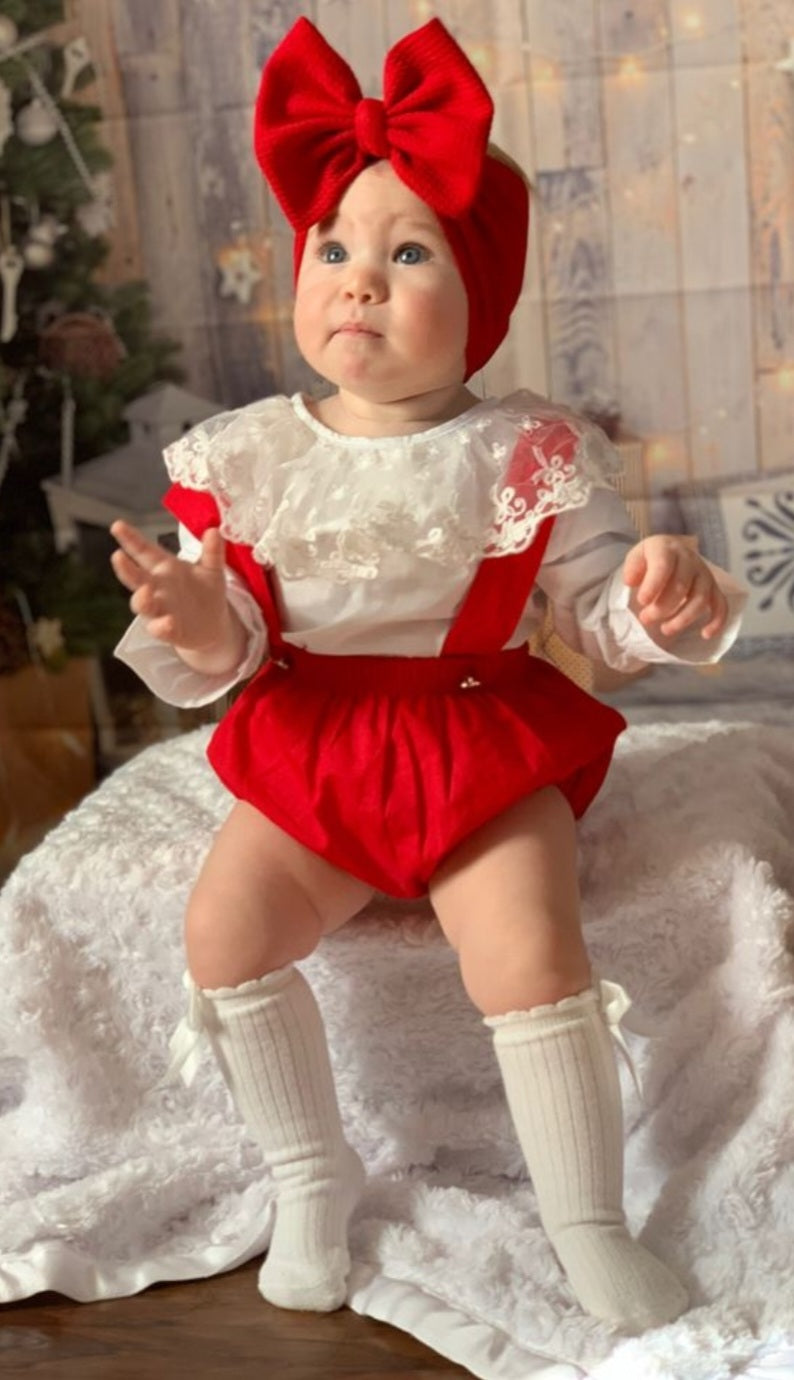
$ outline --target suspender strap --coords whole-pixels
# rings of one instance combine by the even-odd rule
[[[442,649],[442,655],[460,655],[498,651],[506,646],[513,634],[531,593],[554,523],[554,516],[543,520],[533,541],[525,551],[501,557],[486,557],[480,564],[454,623],[448,633]]]
[[[500,557],[488,557],[482,560],[442,648],[442,655],[467,655],[501,651],[511,638],[531,593],[554,523],[551,516],[542,522],[532,543],[524,552]],[[255,560],[249,547],[228,541],[226,549],[227,564],[241,576],[258,602],[265,618],[271,651],[283,645],[282,623],[270,569]],[[164,506],[199,539],[209,527],[220,525],[219,509],[211,495],[173,484],[165,495]]]
[[[226,563],[244,580],[262,610],[266,625],[271,649],[282,645],[282,622],[269,569],[255,560],[249,547],[232,542],[226,542]],[[200,539],[209,527],[220,527],[220,514],[216,501],[210,494],[189,489],[179,484],[172,484],[163,499],[164,506],[195,536]]]

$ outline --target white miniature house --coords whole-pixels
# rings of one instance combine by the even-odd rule
[[[199,422],[223,410],[221,405],[199,397],[175,385],[167,384],[152,390],[131,403],[123,414],[130,427],[130,439],[125,445],[74,467],[64,457],[59,477],[43,480],[57,551],[62,552],[78,544],[78,523],[107,528],[117,517],[132,523],[153,540],[176,529],[175,520],[160,504],[169,482],[162,457],[162,449]]]

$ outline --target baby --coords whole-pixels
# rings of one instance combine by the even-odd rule
[[[616,461],[602,434],[528,391],[482,402],[466,385],[503,339],[522,284],[528,225],[528,186],[517,168],[487,143],[493,106],[477,73],[437,19],[405,38],[387,55],[384,101],[363,98],[352,72],[306,19],[299,20],[265,65],[254,133],[259,161],[296,233],[295,337],[306,361],[334,387],[326,398],[274,396],[211,420],[168,448],[169,506],[182,525],[179,558],[117,521],[113,565],[137,617],[117,653],[173,704],[203,704],[252,676],[212,736],[208,757],[235,800],[200,873],[185,916],[192,1022],[207,1032],[243,1118],[262,1149],[276,1188],[276,1224],[259,1280],[263,1297],[287,1309],[334,1310],[347,1296],[349,1217],[362,1191],[363,1166],[343,1135],[320,1012],[297,964],[380,890],[399,897],[426,895],[459,959],[463,985],[491,1029],[506,1095],[548,1235],[582,1308],[630,1332],[666,1322],[686,1308],[686,1293],[672,1272],[627,1233],[622,1204],[623,1127],[612,1027],[627,1003],[619,988],[594,979],[583,937],[576,879],[576,822],[601,785],[623,720],[526,649],[547,604],[570,645],[625,670],[653,660],[717,660],[735,635],[742,594],[680,537],[637,538],[609,480]]]

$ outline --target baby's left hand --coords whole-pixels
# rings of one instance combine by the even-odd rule
[[[722,631],[728,615],[727,602],[707,564],[698,553],[691,539],[668,535],[654,535],[643,540],[630,550],[624,562],[623,571],[625,583],[636,590],[634,601],[639,607],[638,620],[652,633],[658,631],[667,637],[674,637],[705,619],[700,635],[707,640]]]

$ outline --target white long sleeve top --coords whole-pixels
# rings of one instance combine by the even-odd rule
[[[301,396],[269,398],[201,424],[165,452],[171,480],[213,495],[225,537],[251,546],[255,558],[275,569],[285,619],[284,640],[323,655],[437,656],[481,558],[526,549],[545,516],[556,518],[536,584],[508,646],[526,643],[551,604],[556,630],[569,646],[618,670],[633,671],[650,662],[712,663],[734,642],[746,595],[725,572],[714,570],[729,605],[729,621],[721,635],[705,642],[695,628],[673,640],[649,634],[639,621],[621,571],[626,553],[639,540],[623,504],[609,482],[621,463],[601,431],[564,409],[523,390],[500,402],[487,399],[449,423],[407,437],[351,438],[332,432],[310,414]],[[243,659],[227,676],[208,676],[187,668],[172,648],[152,638],[136,618],[115,651],[162,700],[183,707],[206,705],[255,672],[267,654],[267,631],[257,602],[239,575],[227,571],[228,596],[249,635]],[[195,561],[201,545],[185,528],[180,528],[180,556]]]

